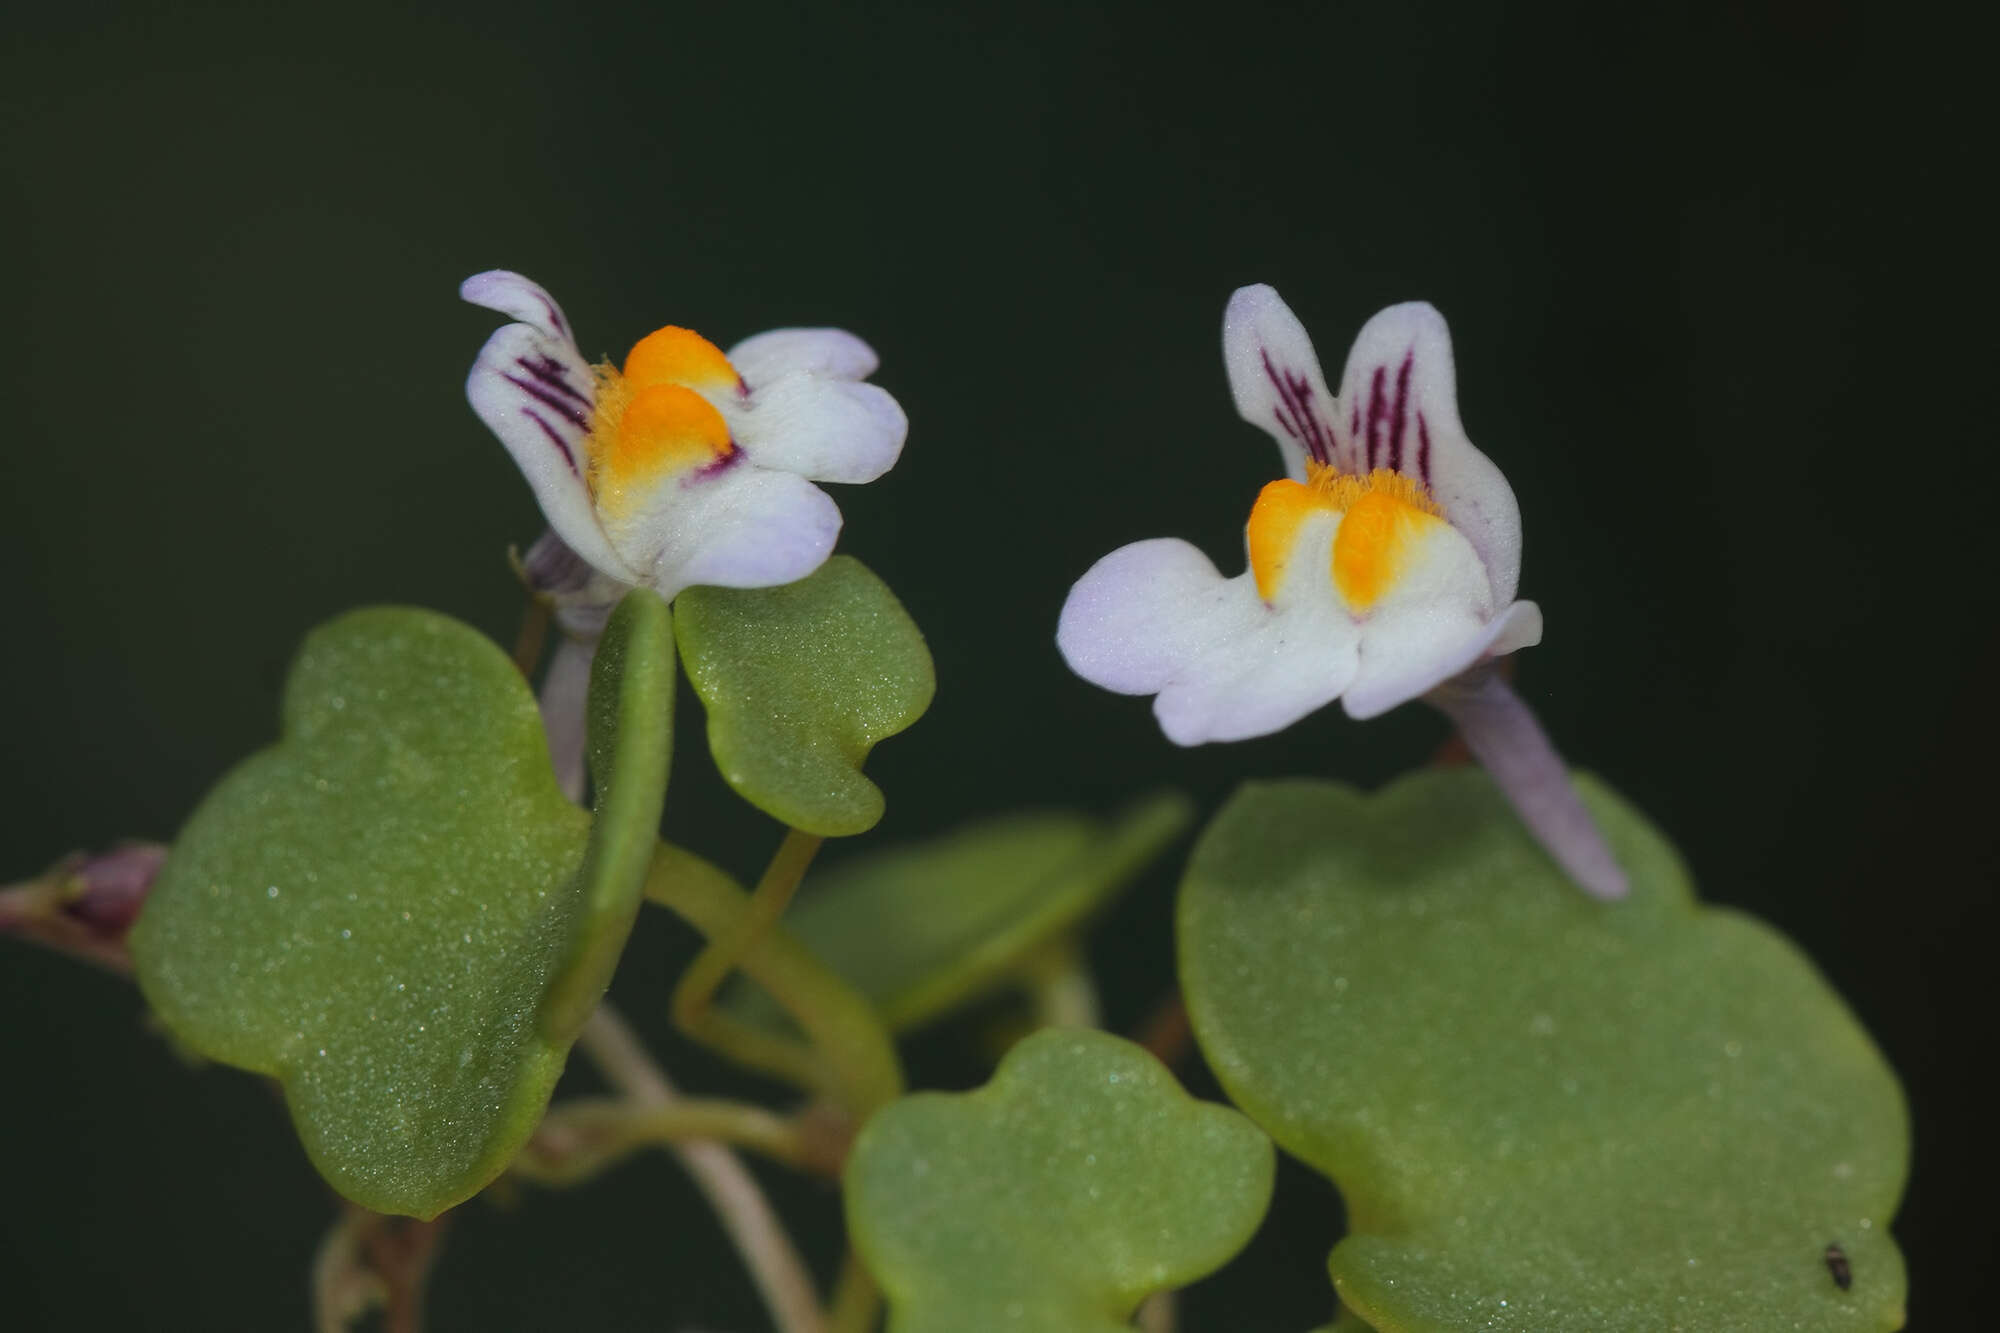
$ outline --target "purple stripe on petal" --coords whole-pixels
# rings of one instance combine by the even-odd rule
[[[502,374],[504,380],[546,407],[570,420],[580,428],[588,428],[588,415],[586,411],[536,382],[531,382],[515,375]]]
[[[1371,472],[1377,465],[1377,458],[1381,445],[1382,428],[1385,422],[1386,410],[1384,399],[1385,367],[1377,365],[1371,379],[1366,428],[1366,465]]]
[[[574,454],[568,444],[553,426],[530,407],[522,407],[520,413],[536,423],[548,438],[562,454],[567,465],[573,474],[581,475]]]
[[[1416,415],[1419,443],[1417,458],[1417,465],[1422,483],[1427,487],[1431,484],[1430,464],[1431,448],[1431,441],[1426,419],[1424,414],[1420,409]]]
[[[1295,439],[1305,439],[1305,432],[1285,378],[1275,366],[1267,349],[1260,348],[1260,357],[1266,376],[1279,396],[1280,404],[1273,409],[1287,433]]]
[[[548,295],[539,289],[531,286],[530,289],[547,313],[548,322],[550,327],[567,338],[571,337],[562,313]]]
[[[563,365],[551,356],[542,355],[534,357],[518,357],[515,362],[521,369],[552,390],[574,400],[587,410],[595,405],[590,396],[569,383]]]
[[[1414,354],[1413,350],[1405,354],[1397,376],[1396,393],[1389,433],[1389,450],[1387,466],[1394,471],[1401,472],[1405,437],[1407,432],[1409,391],[1413,368]]]
[[[539,593],[563,597],[573,595],[589,585],[594,573],[594,569],[552,530],[548,529],[531,545],[521,561],[523,577],[530,588]]]
[[[683,488],[689,487],[708,481],[733,469],[743,458],[743,450],[732,441],[728,453],[718,456],[715,460],[691,471],[680,480]]]
[[[1260,348],[1260,355],[1267,378],[1279,395],[1284,411],[1290,415],[1292,423],[1286,424],[1283,413],[1279,415],[1280,423],[1292,437],[1303,442],[1314,460],[1324,465],[1331,462],[1331,441],[1312,405],[1313,389],[1308,378],[1282,371],[1275,365],[1267,349]]]

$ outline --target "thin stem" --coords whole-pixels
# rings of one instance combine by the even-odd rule
[[[801,1122],[756,1105],[719,1099],[681,1098],[666,1106],[640,1106],[625,1098],[585,1098],[552,1107],[512,1169],[524,1177],[545,1185],[568,1186],[589,1179],[636,1149],[697,1140],[717,1141],[752,1150],[793,1167],[833,1174],[825,1135],[815,1138]]]
[[[366,1224],[366,1211],[349,1204],[326,1234],[315,1255],[312,1267],[313,1316],[315,1333],[345,1333],[352,1322],[371,1309],[378,1308],[386,1301],[386,1284],[361,1263],[360,1229]]]
[[[1599,899],[1623,898],[1629,885],[1590,813],[1579,800],[1565,764],[1531,710],[1497,671],[1486,668],[1468,671],[1424,697],[1453,721],[1472,753],[1487,770],[1529,830],[1578,885]]]
[[[551,607],[546,600],[530,592],[513,653],[514,664],[523,676],[532,677],[534,669],[541,657],[552,618]]]
[[[672,999],[676,1019],[689,1024],[706,1011],[719,987],[740,960],[775,925],[792,898],[824,839],[790,828],[751,896],[747,909],[726,933],[712,939],[683,975]]]
[[[810,1040],[809,1046],[750,1027],[715,1012],[710,1002],[721,977],[684,978],[675,995],[674,1016],[685,1033],[726,1055],[777,1073],[776,1064],[786,1063],[794,1080],[831,1098],[860,1120],[903,1092],[903,1079],[893,1040],[872,1004],[783,930],[768,913],[780,893],[774,880],[762,913],[729,875],[686,850],[664,843],[657,850],[645,889],[647,898],[676,912],[718,945],[704,971],[712,973],[719,956],[773,996]],[[803,865],[781,850],[772,867],[780,873],[803,872]],[[803,850],[787,839],[794,858]]]
[[[1039,1022],[1048,1026],[1091,1028],[1102,1027],[1101,1010],[1097,988],[1085,955],[1077,939],[1070,937],[1051,945],[1029,963],[1028,979]]]
[[[1177,1321],[1176,1293],[1169,1291],[1160,1291],[1144,1301],[1137,1312],[1136,1327],[1144,1333],[1174,1333]]]
[[[1143,1047],[1170,1068],[1177,1066],[1192,1051],[1193,1041],[1190,1019],[1181,993],[1176,989],[1168,994],[1153,1012],[1131,1036],[1131,1040]]]
[[[712,1204],[750,1272],[780,1333],[827,1333],[813,1281],[803,1261],[753,1177],[729,1148],[715,1142],[684,1142],[670,1146]],[[623,1019],[608,1002],[600,1006],[582,1028],[578,1043],[616,1090],[641,1105],[658,1108],[676,1105],[677,1093]]]
[[[428,1278],[450,1217],[449,1213],[427,1221],[383,1215],[343,1201],[340,1215],[323,1240],[311,1268],[315,1333],[342,1333],[370,1310],[380,1310],[382,1333],[421,1333]]]
[[[829,1307],[828,1333],[872,1333],[878,1323],[882,1303],[880,1289],[851,1249],[844,1258]]]

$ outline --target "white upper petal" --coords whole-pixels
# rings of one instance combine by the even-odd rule
[[[530,324],[549,337],[566,343],[575,351],[575,340],[568,320],[552,296],[538,284],[520,274],[505,270],[491,270],[474,275],[462,282],[459,291],[461,298],[469,303],[497,311],[515,320]]]
[[[644,582],[669,600],[687,586],[706,585],[742,588],[774,586],[793,582],[815,571],[833,551],[842,519],[832,499],[805,479],[789,472],[765,470],[743,461],[717,474],[663,487],[649,500],[647,512],[631,526],[632,539],[644,543],[643,549],[628,547],[626,552],[649,571]]]
[[[866,483],[879,477],[897,462],[909,427],[901,407],[879,386],[795,371],[753,389],[746,403],[723,405],[734,437],[757,466],[790,472],[813,480],[844,483]]]
[[[872,348],[857,336],[840,329],[820,328],[777,329],[752,336],[730,348],[726,355],[746,384],[754,391],[764,384],[785,375],[802,372],[830,378],[856,381],[868,378],[878,367],[878,359]]]
[[[1380,467],[1400,471],[1425,485],[1453,526],[1463,533],[1485,565],[1496,605],[1511,601],[1518,585],[1522,540],[1518,503],[1503,475],[1467,438],[1458,413],[1454,364],[1448,329],[1441,315],[1427,303],[1412,302],[1382,310],[1363,327],[1349,355],[1340,388],[1341,429],[1354,465],[1342,469],[1363,473]]]
[[[551,300],[540,321],[504,325],[487,340],[467,377],[466,396],[473,410],[506,447],[528,481],[551,527],[581,558],[613,577],[636,582],[634,570],[618,557],[598,522],[586,477],[588,463],[585,445],[595,393],[595,377],[567,334],[551,331],[565,326]],[[517,288],[495,281],[478,290],[481,294],[519,306],[538,304]],[[487,274],[468,280],[461,291],[472,289],[483,280],[516,276]]]
[[[1337,446],[1335,404],[1306,330],[1272,287],[1255,284],[1235,291],[1225,309],[1223,337],[1226,368],[1235,405],[1244,419],[1272,434],[1281,449],[1289,477],[1303,481],[1307,456],[1330,464]]]

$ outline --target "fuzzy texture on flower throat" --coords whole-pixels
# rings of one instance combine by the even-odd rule
[[[1330,576],[1349,609],[1363,614],[1393,586],[1405,568],[1412,549],[1431,526],[1445,522],[1440,507],[1420,482],[1405,474],[1381,467],[1363,475],[1341,472],[1330,466],[1308,459],[1306,482],[1281,479],[1265,485],[1254,505],[1247,528],[1249,558],[1260,596],[1268,603],[1276,598],[1285,578],[1301,525],[1315,514],[1330,513],[1341,516],[1331,556]]]
[[[586,440],[591,490],[612,514],[622,513],[669,472],[727,466],[737,451],[721,412],[697,387],[716,393],[740,393],[741,378],[722,350],[689,329],[666,325],[635,344],[622,370],[607,362],[593,365],[597,399]]]

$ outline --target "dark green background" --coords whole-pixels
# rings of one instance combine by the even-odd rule
[[[915,9],[725,5],[403,11],[369,0],[335,9],[77,7],[13,21],[1,66],[9,318],[0,554],[8,596],[0,879],[125,833],[166,837],[225,765],[270,738],[285,662],[306,627],[360,601],[424,603],[510,638],[519,605],[502,553],[540,530],[531,496],[460,399],[463,372],[496,318],[455,302],[456,281],[486,266],[518,267],[557,292],[593,354],[675,321],[727,342],[772,325],[839,323],[869,338],[913,424],[905,459],[883,483],[842,493],[844,545],[887,577],[931,636],[942,683],[933,713],[870,765],[891,799],[880,838],[915,836],[992,807],[1059,801],[1101,808],[1162,781],[1216,802],[1241,777],[1311,772],[1373,785],[1426,758],[1444,729],[1415,706],[1363,728],[1330,711],[1268,741],[1182,752],[1162,741],[1145,708],[1069,677],[1050,641],[1063,592],[1097,555],[1139,536],[1184,534],[1236,569],[1246,507],[1276,456],[1231,410],[1217,352],[1221,305],[1239,283],[1273,281],[1316,333],[1332,374],[1360,320],[1389,301],[1429,298],[1453,323],[1468,428],[1514,482],[1527,527],[1524,591],[1548,612],[1548,642],[1522,656],[1520,683],[1563,746],[1651,811],[1685,850],[1707,896],[1773,919],[1816,956],[1902,1073],[1916,1108],[1918,1166],[1899,1231],[1911,1256],[1914,1327],[1954,1327],[1987,1262],[1985,1125],[1963,1071],[1991,1056],[1980,916],[1991,896],[1988,472],[1984,227],[1951,186],[1991,161],[1965,121],[1952,35],[1861,6],[1758,2],[1690,14],[1469,4]],[[302,1328],[305,1268],[328,1207],[265,1090],[227,1071],[182,1069],[125,984],[0,944],[0,1296],[9,1328]],[[746,1283],[678,1170],[659,1157],[596,1189],[466,1209],[435,1281],[438,1328],[743,1328],[760,1322]],[[1194,1293],[1186,1327],[1296,1333],[1328,1309],[1322,1262],[1338,1225],[1325,1190],[1293,1171],[1255,1253]],[[1137,1024],[1170,984],[1165,869],[1096,934],[1115,1026]],[[745,870],[776,836],[714,781],[690,710],[668,826]],[[684,931],[649,919],[617,991],[655,1033]],[[977,1073],[965,1027],[917,1044],[919,1073],[960,1084]],[[828,1264],[831,1193],[780,1184]],[[688,1083],[740,1089],[712,1065],[668,1046]]]

